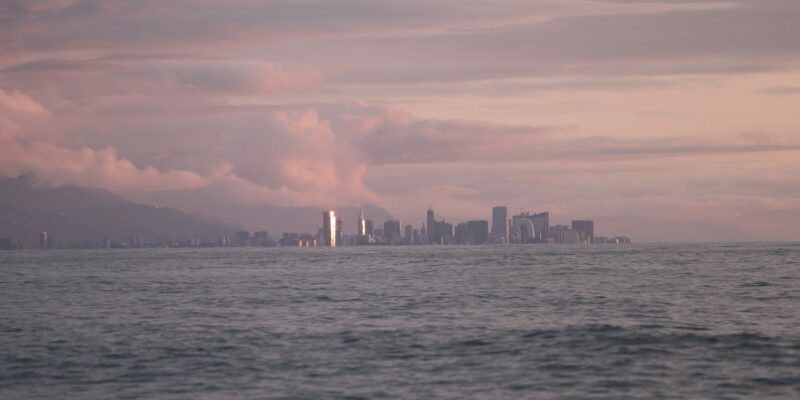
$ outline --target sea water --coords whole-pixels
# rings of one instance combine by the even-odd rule
[[[115,398],[177,399],[340,398],[648,398],[800,398],[800,243],[588,246],[533,245],[449,247],[253,248],[20,251],[0,252],[0,398],[108,399]]]

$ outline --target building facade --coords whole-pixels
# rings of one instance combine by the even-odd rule
[[[581,243],[593,243],[594,233],[594,222],[591,220],[572,220],[571,223],[571,228],[579,233]]]
[[[508,226],[507,222],[508,218],[508,214],[507,207],[501,206],[497,206],[492,209],[492,218],[491,243],[498,244],[508,244]]]
[[[336,211],[330,210],[323,212],[322,245],[330,247],[336,247],[337,229],[337,220],[335,212]]]
[[[482,220],[477,221],[471,221],[467,222],[466,227],[467,243],[473,245],[478,245],[485,244],[489,243],[489,226],[488,221]]]

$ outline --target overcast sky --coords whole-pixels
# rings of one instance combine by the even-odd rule
[[[491,205],[552,213],[553,224],[578,216],[610,221],[601,234],[624,233],[631,221],[655,221],[679,236],[681,227],[701,223],[723,236],[730,228],[756,239],[800,240],[800,0],[642,1],[630,0],[432,1],[319,1],[158,1],[0,0],[0,176],[34,175],[41,185],[75,184],[131,192],[201,189],[223,195],[235,204],[308,205],[327,207],[378,203],[406,222],[419,226],[429,203],[449,220],[488,219]]]

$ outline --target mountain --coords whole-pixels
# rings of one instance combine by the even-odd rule
[[[140,238],[145,241],[160,242],[171,240],[199,239],[213,241],[220,235],[230,236],[242,227],[233,224],[223,223],[207,217],[191,215],[173,208],[152,206],[128,201],[107,190],[66,186],[51,188],[36,187],[30,178],[24,176],[16,179],[0,179],[0,238],[11,238],[15,243],[33,247],[37,246],[39,232],[46,231],[53,245],[59,247],[86,241],[92,242],[107,239],[114,241],[126,242],[131,238]]]
[[[323,208],[311,207],[286,207],[262,205],[254,206],[243,206],[232,204],[219,196],[211,190],[198,189],[194,190],[151,192],[125,192],[121,194],[125,197],[142,203],[173,207],[190,212],[205,215],[239,224],[252,231],[259,230],[266,230],[273,236],[280,236],[283,232],[306,233],[315,234],[322,225],[322,218]],[[335,210],[344,223],[344,234],[351,234],[355,232],[356,219],[361,209],[357,207],[336,207]],[[373,220],[376,228],[382,227],[384,222],[392,218],[390,213],[382,207],[370,204],[363,207],[366,218]]]
[[[102,206],[107,206],[126,202],[126,200],[107,190],[90,188],[82,188],[70,186],[64,186],[52,188],[44,188],[36,187],[32,178],[26,175],[13,179],[0,179],[0,207],[22,210],[71,210]]]

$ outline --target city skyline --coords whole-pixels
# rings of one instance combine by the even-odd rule
[[[418,228],[391,217],[383,222],[383,229],[374,229],[374,221],[364,214],[363,208],[358,214],[353,235],[344,234],[343,221],[333,209],[322,212],[322,223],[316,234],[296,232],[284,232],[275,240],[267,230],[259,230],[252,234],[247,230],[238,230],[232,236],[223,235],[200,238],[194,237],[164,242],[152,242],[139,236],[132,236],[126,241],[114,241],[107,236],[96,240],[83,240],[65,245],[55,246],[47,231],[37,232],[35,249],[70,248],[106,248],[181,247],[233,247],[237,246],[292,247],[331,247],[377,245],[490,245],[527,244],[628,244],[632,242],[630,237],[621,235],[609,236],[595,236],[593,220],[570,220],[570,226],[561,225],[549,226],[549,212],[531,213],[522,211],[506,220],[508,207],[496,206],[491,209],[492,220],[475,219],[458,223],[448,223],[445,219],[437,220],[432,206],[426,210],[426,220]],[[0,250],[9,250],[25,248],[25,244],[15,243],[12,239],[0,237]]]
[[[296,235],[289,237],[285,232],[280,246],[315,247],[319,246],[330,247],[376,245],[481,245],[536,244],[628,244],[632,242],[631,238],[620,234],[610,235],[596,235],[594,221],[587,219],[572,219],[569,226],[559,224],[551,226],[549,212],[532,213],[521,211],[507,219],[508,206],[496,206],[491,209],[491,220],[475,219],[454,224],[443,219],[437,220],[435,211],[431,204],[425,212],[425,221],[416,228],[391,217],[383,222],[383,229],[373,230],[374,221],[364,214],[363,209],[359,212],[356,222],[356,227],[352,236],[343,235],[342,221],[335,218],[335,210],[323,211],[322,226],[315,240],[301,239]],[[330,239],[334,229],[337,233],[334,239]],[[331,221],[337,221],[333,228]]]

